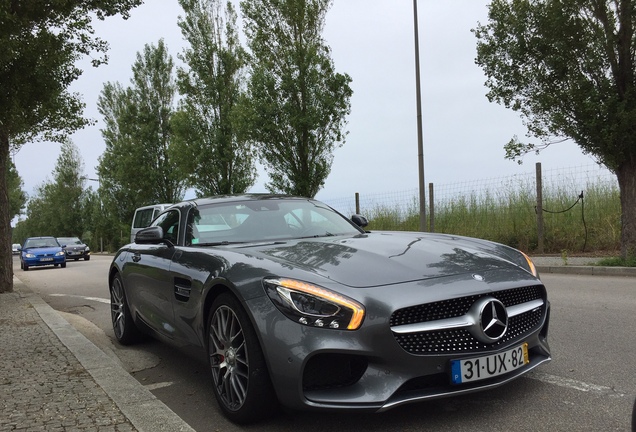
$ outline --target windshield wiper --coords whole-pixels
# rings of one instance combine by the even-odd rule
[[[195,247],[198,246],[223,246],[237,244],[241,244],[245,242],[233,242],[225,241],[221,241],[219,242],[199,243],[194,244],[190,245]]]
[[[323,233],[325,234],[310,235],[312,236],[297,237],[300,239],[315,238],[328,237],[335,236],[335,234],[328,232]]]

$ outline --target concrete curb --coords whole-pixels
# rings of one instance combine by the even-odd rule
[[[25,290],[23,284],[15,276],[13,280],[15,290],[32,305],[44,322],[77,359],[95,381],[113,401],[121,411],[139,432],[167,431],[178,431],[189,432],[194,430],[175,413],[128,373],[117,363],[81,334],[36,294]]]
[[[552,273],[555,274],[583,275],[596,276],[611,276],[632,277],[636,277],[636,268],[632,267],[617,267],[595,266],[572,266],[568,265],[552,266],[543,266],[537,265],[537,269],[540,274]]]

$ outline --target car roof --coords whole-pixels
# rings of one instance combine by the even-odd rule
[[[197,205],[203,205],[219,203],[226,203],[246,201],[273,200],[277,199],[296,200],[314,200],[309,198],[280,194],[267,194],[265,193],[261,194],[255,193],[253,194],[225,195],[200,198],[184,201],[194,203]]]
[[[52,238],[55,239],[55,237],[51,236],[39,236],[35,237],[30,237],[25,240],[34,239],[48,239]]]

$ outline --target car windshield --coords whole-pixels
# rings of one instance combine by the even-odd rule
[[[66,238],[59,238],[57,239],[60,244],[65,245],[79,245],[83,244],[81,240],[79,238],[75,237],[70,237]]]
[[[27,239],[24,246],[26,250],[26,248],[32,248],[55,247],[59,247],[59,245],[55,238],[51,237],[52,238],[35,238]]]
[[[218,204],[194,208],[190,212],[186,234],[186,244],[211,245],[278,240],[344,235],[354,235],[363,233],[344,217],[325,205],[316,201],[296,199],[282,199],[278,198]]]

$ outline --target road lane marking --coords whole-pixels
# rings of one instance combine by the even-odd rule
[[[144,385],[144,387],[151,391],[171,386],[175,383],[173,382],[159,382],[161,383],[157,383]]]
[[[110,303],[110,299],[107,299],[95,297],[81,296],[77,295],[61,294],[50,294],[50,296],[55,297],[69,297],[78,298],[86,300],[98,302],[108,304]]]
[[[587,383],[576,380],[534,371],[526,375],[526,377],[547,383],[570,389],[604,395],[607,395],[619,397],[624,397],[624,394],[610,387]]]

